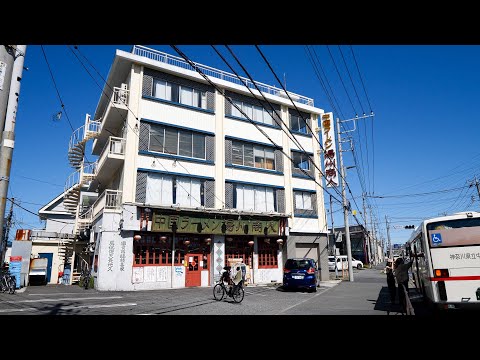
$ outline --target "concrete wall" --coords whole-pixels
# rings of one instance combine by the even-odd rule
[[[296,257],[296,243],[318,244],[318,255],[319,257],[318,266],[320,270],[319,273],[319,280],[323,281],[329,279],[328,260],[328,253],[327,234],[320,234],[298,233],[290,233],[287,240],[286,245],[286,253],[283,258],[283,264],[287,258],[292,258]]]

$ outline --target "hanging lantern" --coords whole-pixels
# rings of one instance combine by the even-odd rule
[[[270,238],[265,238],[264,241],[265,243],[270,244]]]
[[[276,240],[279,245],[282,245],[284,241],[284,240],[280,238]]]
[[[138,234],[134,236],[134,240],[137,241],[141,240],[141,235],[138,235]]]
[[[184,243],[185,245],[189,245],[190,244],[190,240],[185,240]]]
[[[167,238],[167,236],[160,236],[160,240],[164,243],[166,242]]]
[[[205,243],[210,244],[211,240],[211,238],[207,238],[203,241],[205,241]]]
[[[234,241],[233,240],[233,238],[231,237],[227,237],[226,240],[230,242]]]
[[[251,246],[255,245],[254,244],[254,242],[255,241],[252,240],[248,241],[248,245]]]

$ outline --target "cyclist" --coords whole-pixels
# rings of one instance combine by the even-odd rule
[[[233,279],[232,280],[233,284],[233,288],[232,289],[232,285],[229,290],[229,294],[233,294],[233,293],[235,290],[240,284],[243,279],[242,278],[242,272],[240,266],[237,266],[236,269],[236,273]]]

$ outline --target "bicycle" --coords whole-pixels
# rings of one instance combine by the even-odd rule
[[[90,283],[91,273],[89,269],[83,269],[80,276],[79,285],[83,287],[84,287],[85,290],[88,290]]]
[[[215,300],[220,301],[226,296],[232,297],[235,303],[239,303],[244,299],[243,279],[235,286],[229,274],[230,266],[225,266],[224,271],[221,276],[220,279],[214,287],[213,289],[213,293]],[[225,283],[231,287],[227,290]]]
[[[0,285],[1,291],[4,293],[8,290],[10,294],[14,294],[16,289],[16,278],[8,272],[4,272],[1,274]]]

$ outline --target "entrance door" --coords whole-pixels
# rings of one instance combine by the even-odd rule
[[[200,266],[200,262],[203,258],[203,254],[186,254],[185,259],[187,260],[188,264],[186,272],[186,287],[201,286],[201,273],[202,269]]]
[[[46,258],[47,260],[47,283],[49,283],[51,279],[52,264],[53,258],[53,253],[40,253],[38,254],[40,258]]]

